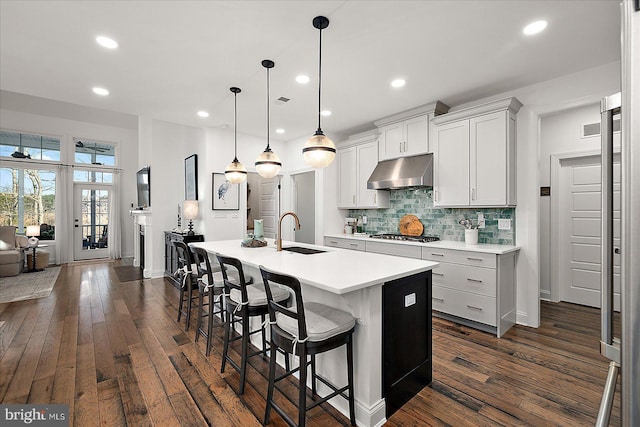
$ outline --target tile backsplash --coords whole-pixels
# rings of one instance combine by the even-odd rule
[[[465,218],[473,220],[473,224],[477,224],[477,212],[483,212],[485,219],[485,228],[479,230],[479,243],[503,244],[515,245],[515,208],[437,208],[433,207],[432,188],[411,188],[390,191],[390,208],[384,209],[351,209],[348,216],[356,218],[363,215],[367,215],[366,233],[399,233],[398,225],[401,218],[406,214],[417,215],[424,227],[423,235],[439,236],[441,240],[451,240],[464,241],[464,227],[458,224],[459,220]],[[498,219],[511,219],[511,228],[507,230],[498,230]]]

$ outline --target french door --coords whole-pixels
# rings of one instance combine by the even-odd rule
[[[112,190],[111,185],[95,184],[74,184],[74,260],[82,260],[102,258],[108,258],[108,240],[107,236],[109,221],[109,197]]]

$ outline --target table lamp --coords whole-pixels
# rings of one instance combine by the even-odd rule
[[[40,236],[40,226],[38,225],[29,225],[31,226],[27,226],[26,235],[30,237],[29,240],[29,244],[31,247],[35,247],[38,245],[39,241],[38,237]]]
[[[183,214],[185,219],[190,221],[188,225],[189,230],[187,235],[191,236],[195,234],[193,231],[193,224],[192,220],[197,219],[199,214],[198,200],[185,200],[183,204]]]

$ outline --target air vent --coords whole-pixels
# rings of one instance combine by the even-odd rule
[[[586,138],[600,135],[600,122],[593,123],[582,125],[582,133],[581,138]],[[613,132],[620,132],[620,119],[613,119]]]
[[[282,96],[278,98],[274,101],[274,104],[281,105],[282,105],[290,101],[290,98],[284,97]]]

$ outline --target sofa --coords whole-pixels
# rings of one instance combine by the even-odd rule
[[[25,263],[25,250],[29,245],[27,236],[16,235],[16,226],[0,226],[0,277],[10,276],[14,276],[19,274],[23,271]]]

